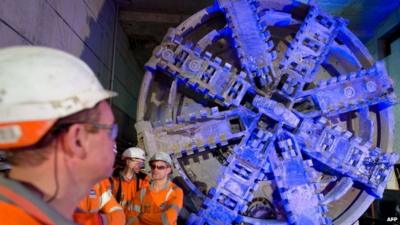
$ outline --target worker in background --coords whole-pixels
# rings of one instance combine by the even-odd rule
[[[90,189],[88,194],[80,203],[78,208],[74,214],[74,220],[77,224],[88,225],[102,225],[106,224],[111,225],[125,225],[125,215],[121,206],[120,206],[112,195],[111,191],[111,187],[110,183],[108,179],[105,179],[100,182],[96,184]]]
[[[113,147],[118,130],[110,107],[105,100],[117,94],[104,89],[90,68],[82,61],[74,56],[58,50],[41,47],[26,46],[0,49],[0,150],[6,152],[6,160],[11,164],[12,169],[8,177],[0,177],[0,218],[1,224],[13,225],[18,224],[27,224],[31,225],[44,224],[73,224],[72,219],[73,212],[91,187],[101,180],[111,175],[114,161]]]
[[[112,192],[117,201],[124,209],[125,214],[127,218],[133,213],[133,200],[136,194],[140,189],[149,186],[149,177],[144,173],[141,170],[144,164],[145,158],[145,152],[141,149],[137,147],[130,147],[123,152],[122,157],[123,162],[124,160],[124,165],[123,169],[116,169],[111,179],[112,187]]]
[[[151,158],[149,162],[151,170],[151,181],[150,186],[141,189],[134,199],[134,214],[128,219],[127,224],[153,225],[166,225],[164,224],[176,225],[178,216],[183,203],[183,190],[170,181],[169,177],[172,172],[172,161],[169,155],[164,152],[156,152]]]

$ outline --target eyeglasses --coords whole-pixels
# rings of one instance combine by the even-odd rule
[[[132,162],[139,163],[137,164],[144,165],[144,161],[141,159],[134,158],[130,157],[127,157],[126,159]]]
[[[160,166],[152,164],[150,166],[153,171],[155,169],[160,170],[164,170],[169,167],[167,166]]]
[[[118,134],[118,125],[114,123],[112,124],[103,124],[87,122],[70,122],[68,123],[58,124],[57,127],[53,128],[56,131],[60,131],[67,128],[72,125],[75,124],[81,124],[90,126],[95,129],[106,129],[110,131],[110,139],[111,137],[113,141],[114,140],[117,138]]]
[[[114,124],[109,125],[105,124],[91,123],[83,123],[85,124],[93,126],[94,128],[101,129],[106,129],[110,131],[110,138],[111,136],[112,140],[115,140],[117,138],[118,134],[118,125],[114,123]]]

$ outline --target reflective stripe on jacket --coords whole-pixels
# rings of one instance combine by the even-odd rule
[[[33,225],[40,224],[50,224],[73,225],[74,223],[68,220],[54,209],[45,203],[41,198],[19,183],[10,179],[0,176],[0,220],[2,224],[12,225],[21,224]]]
[[[90,189],[88,194],[80,203],[78,209],[74,214],[74,219],[77,223],[86,225],[103,224],[103,222],[110,225],[121,225],[125,224],[125,216],[122,207],[120,206],[112,195],[111,190],[111,186],[109,180],[105,179],[100,182]],[[104,221],[101,218],[100,213],[105,216],[107,221]]]
[[[179,212],[182,207],[183,203],[183,190],[171,182],[168,182],[165,188],[159,191],[153,191],[151,187],[143,188],[140,191],[136,196],[134,200],[134,213],[130,215],[127,221],[127,224],[144,225],[176,225]]]

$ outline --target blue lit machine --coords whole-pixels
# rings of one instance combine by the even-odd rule
[[[188,224],[300,224],[305,225],[328,224],[353,224],[376,198],[381,197],[393,166],[399,157],[392,152],[394,123],[392,105],[397,102],[391,81],[382,62],[374,62],[365,47],[346,27],[346,21],[321,11],[315,6],[287,0],[217,0],[214,5],[195,14],[176,28],[170,29],[147,63],[138,104],[137,121],[138,141],[151,154],[160,150],[171,154],[177,172],[187,189],[184,216]]]

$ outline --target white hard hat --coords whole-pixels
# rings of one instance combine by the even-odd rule
[[[130,147],[123,152],[122,157],[123,158],[136,158],[145,160],[145,153],[141,148],[135,147]]]
[[[165,152],[157,152],[150,158],[149,163],[151,163],[153,161],[163,161],[170,165],[171,167],[172,165],[172,160],[169,154]]]
[[[57,119],[70,115],[85,109],[93,108],[96,104],[105,99],[115,96],[117,94],[104,89],[93,72],[83,61],[76,57],[62,51],[43,47],[23,46],[0,49],[0,134],[5,133],[10,135],[0,135],[0,149],[4,149],[28,146],[34,144],[47,132]],[[32,137],[35,132],[37,133]]]

